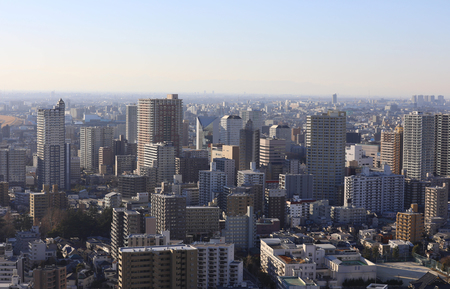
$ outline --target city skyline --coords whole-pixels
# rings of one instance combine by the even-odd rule
[[[450,45],[446,32],[449,22],[445,14],[450,4],[441,0],[431,5],[417,1],[351,3],[346,1],[314,3],[305,1],[276,3],[264,2],[257,6],[252,3],[213,3],[197,1],[193,3],[151,3],[136,1],[126,4],[117,3],[56,3],[50,2],[21,4],[13,2],[0,4],[0,25],[8,28],[0,32],[0,36],[5,44],[0,49],[0,90],[55,91],[177,92],[181,94],[207,91],[221,93],[328,95],[333,94],[364,97],[372,95],[405,97],[415,94],[444,95],[450,92],[445,79],[450,59],[446,52]]]

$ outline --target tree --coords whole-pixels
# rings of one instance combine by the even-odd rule
[[[420,245],[418,244],[414,245],[414,246],[412,250],[412,253],[418,254],[418,253],[420,249]]]
[[[379,247],[377,246],[373,246],[372,251],[372,258],[376,260],[379,255]]]
[[[363,257],[366,259],[370,259],[372,257],[372,253],[370,249],[367,247],[365,247],[362,253]]]
[[[393,258],[398,259],[400,256],[399,252],[399,248],[397,247],[395,247],[392,251],[392,256]]]

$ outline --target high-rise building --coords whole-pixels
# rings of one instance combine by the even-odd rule
[[[175,173],[175,152],[176,147],[170,142],[163,142],[161,143],[149,143],[144,146],[144,158],[143,165],[148,167],[152,167],[156,168],[157,172],[157,184],[160,184],[162,182],[171,182]]]
[[[442,218],[442,222],[446,222],[448,217],[448,185],[445,184],[441,187],[427,187],[425,191],[425,213],[424,217],[426,222],[433,222],[435,218]]]
[[[285,139],[267,138],[260,138],[260,165],[267,167],[266,174],[266,180],[278,180],[281,173],[282,175],[285,162],[285,153],[286,141]]]
[[[171,246],[153,246],[145,247],[119,248],[118,267],[118,282],[119,288],[125,289],[146,288],[152,289],[167,288],[197,288],[198,278],[197,267],[198,269],[197,249],[190,245],[175,245]],[[138,264],[139,268],[133,267]]]
[[[337,104],[337,94],[333,94],[332,97],[332,104]]]
[[[196,150],[204,150],[208,148],[210,144],[215,144],[219,142],[220,134],[220,118],[217,117],[199,116],[196,123]]]
[[[9,183],[7,182],[0,182],[0,205],[1,207],[5,207],[9,206],[10,200],[9,193],[8,195]]]
[[[178,240],[185,240],[186,236],[186,199],[184,196],[172,194],[151,194],[151,216],[155,216],[157,221],[156,228],[157,232],[160,233],[163,231],[170,231],[171,239]]]
[[[140,99],[138,103],[138,149],[138,167],[144,166],[144,157],[145,145],[151,143],[172,142],[177,156],[181,153],[182,135],[182,123],[183,117],[182,100],[178,98],[178,94],[169,94],[166,99]]]
[[[253,211],[253,207],[249,206],[247,208],[247,212],[245,215],[237,216],[225,216],[225,228],[222,232],[222,236],[224,236],[227,243],[234,243],[236,248],[249,250],[251,248],[255,246],[256,234],[256,223],[255,216]]]
[[[436,175],[441,176],[446,176],[450,175],[450,139],[449,141],[450,133],[450,114],[435,114],[435,132],[436,144],[435,142],[436,154],[435,158],[436,162],[435,169]]]
[[[220,119],[220,143],[227,145],[234,145],[239,146],[240,138],[240,130],[241,130],[243,126],[241,117],[234,115],[226,115]]]
[[[80,127],[80,147],[81,167],[87,170],[92,171],[97,171],[99,167],[99,157],[100,147],[107,147],[112,148],[113,146],[114,127]]]
[[[0,149],[0,181],[8,182],[10,186],[16,186],[25,187],[26,155],[26,150],[20,149]]]
[[[240,130],[239,155],[239,162],[237,165],[239,170],[246,170],[250,169],[250,164],[251,162],[255,163],[257,168],[259,168],[260,160],[260,129],[255,129],[252,121],[250,118],[245,125],[244,129]]]
[[[62,188],[65,188],[65,164],[65,106],[64,102],[61,98],[53,109],[39,109],[37,119],[37,148],[38,166],[37,170],[38,178],[38,187],[42,187],[43,183],[50,186],[55,184]]]
[[[184,119],[182,123],[182,146],[185,147],[189,146],[190,139],[189,138],[189,120],[185,119]]]
[[[130,174],[136,169],[136,156],[134,155],[116,155],[115,158],[115,167],[114,171],[116,176],[122,175],[123,173]]]
[[[357,207],[362,207],[375,213],[382,214],[385,212],[396,212],[403,211],[404,207],[404,176],[393,174],[388,165],[384,165],[384,172],[370,172],[368,167],[363,167],[361,174],[349,176],[345,177],[345,193],[344,204],[348,206],[352,204]]]
[[[147,177],[143,175],[120,175],[118,178],[118,191],[122,196],[124,198],[130,198],[136,196],[137,193],[146,192],[147,192]]]
[[[187,183],[194,182],[198,182],[199,178],[199,170],[209,170],[209,165],[208,152],[203,150],[195,150],[197,151],[189,150],[184,150],[181,156],[175,158],[175,174],[183,176],[183,182]]]
[[[227,174],[221,171],[215,170],[215,163],[211,163],[211,170],[205,170],[199,171],[199,205],[206,205],[210,202],[222,192],[227,183]]]
[[[217,171],[221,171],[227,174],[227,182],[226,186],[234,186],[236,183],[236,171],[235,160],[231,159],[223,158],[215,158],[212,163],[215,163],[215,167]]]
[[[254,196],[255,204],[254,209],[253,207],[254,212],[262,214],[264,209],[265,199],[265,189],[266,181],[265,174],[256,170],[253,163],[253,166],[251,170],[238,171],[238,178],[237,183],[238,187],[251,187],[251,191]]]
[[[381,132],[381,164],[387,164],[391,167],[393,174],[401,174],[402,169],[403,157],[403,127],[397,126],[393,132]]]
[[[261,131],[262,127],[264,123],[264,112],[259,110],[253,110],[249,108],[250,109],[244,110],[239,111],[239,115],[242,119],[242,123],[244,127],[246,127],[245,126],[249,120],[251,120],[253,125],[253,130],[257,130]]]
[[[113,149],[110,147],[100,147],[99,150],[99,171],[102,166],[105,166],[112,171],[112,170],[114,166],[114,158]]]
[[[126,138],[129,143],[136,143],[137,141],[137,105],[132,104],[134,105],[127,105],[126,108]]]
[[[227,198],[226,215],[229,216],[242,216],[246,214],[247,212],[247,207],[249,206],[254,207],[254,195],[248,192],[240,192],[236,191],[228,195]]]
[[[292,129],[287,125],[274,125],[270,127],[269,132],[269,136],[270,138],[283,139],[285,140],[286,149],[284,149],[288,152],[290,151],[290,147],[292,143],[291,138],[292,133]]]
[[[269,218],[278,218],[280,222],[281,227],[284,227],[285,223],[286,213],[286,190],[282,189],[266,189],[265,194],[265,204],[266,202],[265,216]]]
[[[321,115],[307,116],[307,138],[306,142],[307,150],[307,156],[306,160],[308,173],[314,175],[313,196],[316,200],[328,199],[331,205],[337,204],[343,199],[339,194],[340,189],[343,185],[345,170],[345,156],[346,134],[346,113],[341,111],[329,111]]]
[[[280,189],[286,190],[286,199],[292,199],[296,194],[301,199],[313,199],[313,176],[306,174],[279,174],[279,183]]]
[[[401,240],[408,241],[414,244],[414,243],[418,242],[423,239],[424,225],[424,219],[423,214],[418,212],[418,208],[417,204],[411,204],[411,208],[404,212],[398,212],[396,220],[396,239]]]
[[[435,119],[434,115],[416,111],[404,116],[403,153],[403,170],[405,170],[405,177],[419,180],[423,180],[430,174],[434,174],[435,158]]]

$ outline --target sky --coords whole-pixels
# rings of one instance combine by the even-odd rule
[[[450,55],[450,1],[300,1],[43,1],[14,1],[0,0],[0,90],[144,92],[187,93],[203,92],[230,93],[321,95],[339,94],[358,97],[379,96],[409,96],[415,94],[450,95]]]

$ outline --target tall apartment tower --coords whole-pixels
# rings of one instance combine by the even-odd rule
[[[435,135],[436,141],[435,146],[436,150],[436,154],[435,158],[436,162],[435,171],[437,176],[446,176],[450,175],[450,139],[449,141],[450,133],[450,114],[435,114]]]
[[[137,211],[132,210],[128,210],[124,208],[114,208],[113,213],[111,227],[111,254],[113,258],[117,260],[119,253],[119,248],[128,246],[127,245],[128,236],[132,234],[143,233],[143,218],[142,214]]]
[[[56,105],[51,109],[39,109],[37,117],[37,134],[38,180],[38,188],[41,188],[43,184],[51,186],[55,184],[62,189],[65,185],[65,130],[65,106],[64,102],[61,98]]]
[[[435,158],[435,119],[434,115],[416,111],[404,116],[403,162],[403,170],[405,170],[405,177],[418,180],[424,180],[428,174],[434,174]]]
[[[393,132],[381,132],[381,164],[386,164],[391,167],[392,173],[400,175],[402,170],[403,154],[403,127],[397,126]]]
[[[260,129],[256,129],[251,119],[250,119],[245,123],[245,128],[240,130],[239,155],[239,164],[235,164],[237,165],[239,170],[246,170],[250,169],[250,164],[251,162],[255,163],[257,168],[259,167],[260,159],[260,153],[259,155],[260,147]]]
[[[434,218],[442,218],[443,221],[447,221],[448,215],[448,185],[445,184],[441,187],[430,187],[426,188],[425,193],[425,222],[432,222]]]
[[[129,144],[130,143],[136,143],[137,141],[137,105],[127,105],[126,108],[126,138]]]
[[[106,147],[113,148],[114,132],[114,127],[80,127],[80,152],[81,154],[80,165],[87,170],[93,171],[97,171],[99,167],[99,155],[100,147]]]
[[[151,143],[157,143],[167,141],[172,142],[175,149],[176,156],[179,156],[181,152],[182,136],[183,107],[181,99],[178,99],[178,94],[168,94],[166,99],[140,99],[138,103],[138,126],[137,130],[138,136],[138,144],[137,148],[138,152],[138,168],[144,166],[144,157],[145,145]]]
[[[346,113],[341,111],[333,111],[331,110],[326,113],[307,117],[307,137],[306,141],[307,151],[307,155],[306,159],[308,174],[314,175],[314,185],[313,183],[314,192],[313,197],[318,200],[328,199],[331,205],[337,205],[340,199],[339,192],[344,183],[345,165],[346,126]]]
[[[240,140],[240,130],[241,130],[243,126],[241,117],[234,115],[225,115],[225,116],[221,118],[220,125],[220,143],[227,145],[237,145],[238,147]]]
[[[171,246],[157,246],[124,248],[120,248],[118,262],[118,282],[119,288],[135,289],[142,288],[156,289],[163,288],[197,288],[198,280],[197,274],[198,263],[197,254],[198,250],[190,245],[175,245]],[[133,268],[138,264],[139,268]]]
[[[18,186],[25,187],[26,163],[26,150],[20,149],[0,149],[0,181],[8,182],[10,186]]]
[[[161,233],[163,231],[170,231],[170,238],[174,240],[185,240],[186,236],[186,197],[180,195],[170,194],[171,195],[163,194],[151,194],[151,216],[156,217],[156,228],[157,232]]]

